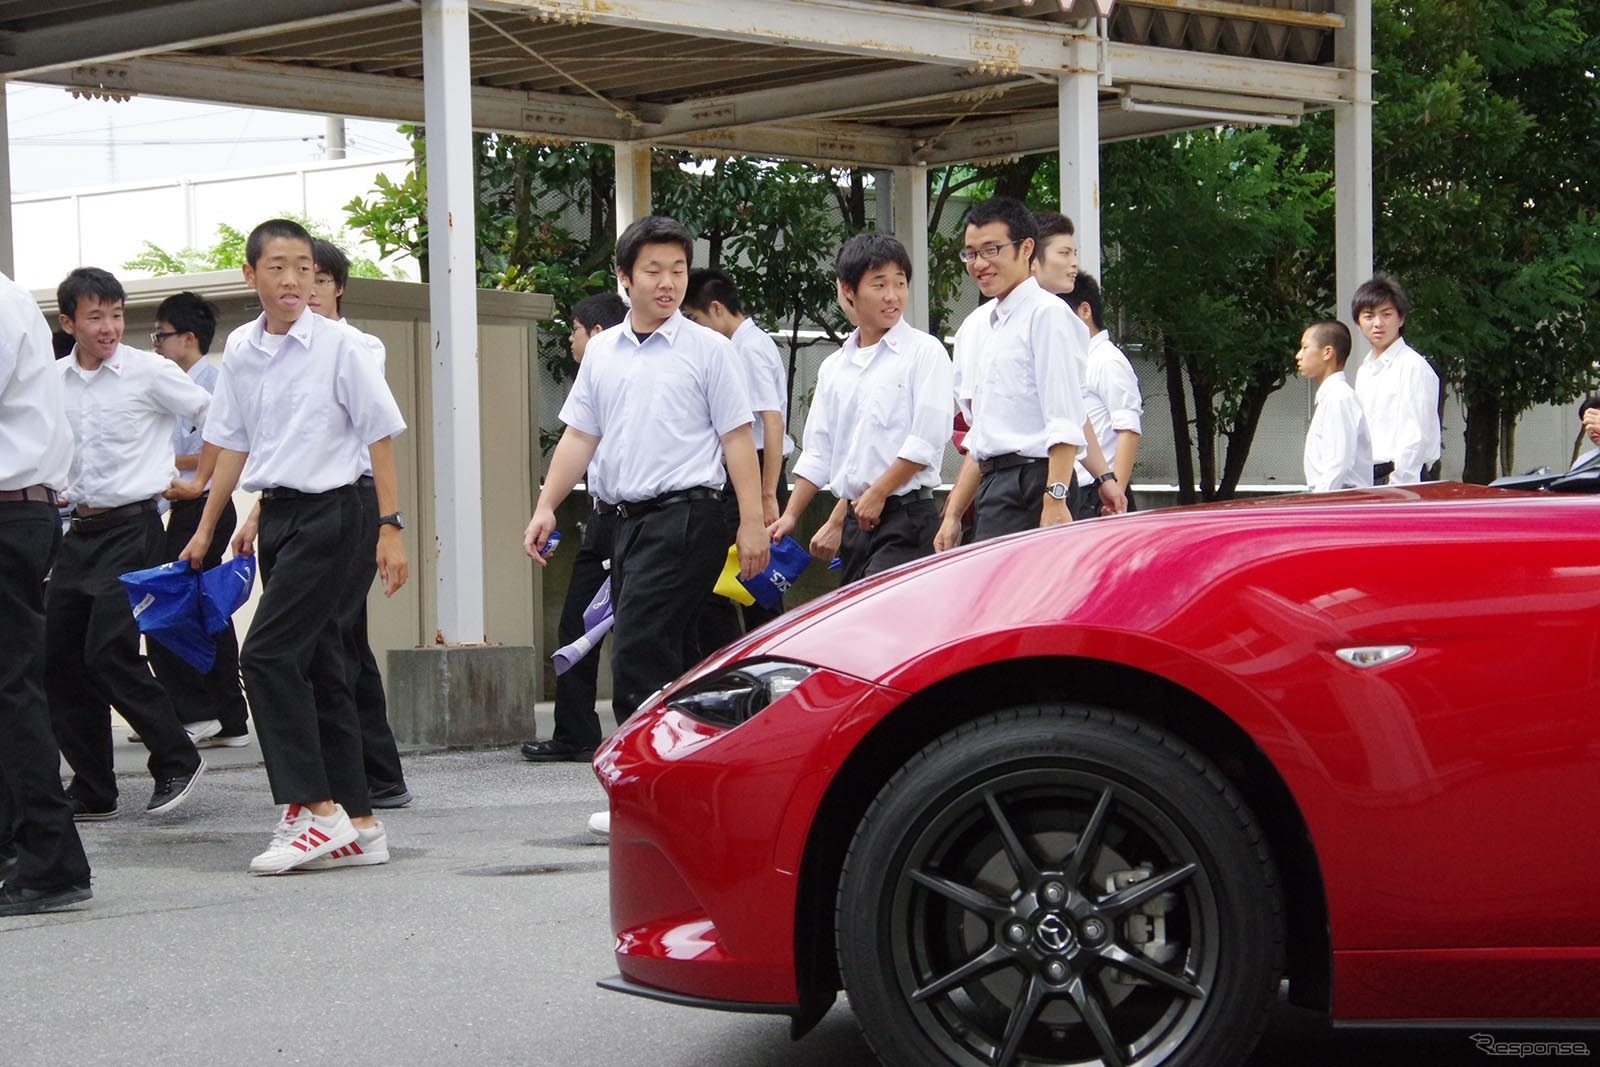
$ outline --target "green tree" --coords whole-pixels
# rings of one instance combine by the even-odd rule
[[[1512,468],[1509,431],[1519,415],[1537,403],[1564,403],[1598,384],[1586,311],[1600,292],[1600,90],[1600,5],[1576,0],[1375,0],[1374,184],[1378,207],[1376,242],[1379,265],[1400,277],[1418,306],[1407,324],[1407,335],[1458,392],[1466,410],[1464,479],[1482,482]]]
[[[217,240],[205,249],[184,248],[176,252],[168,251],[147,240],[143,242],[142,251],[122,264],[123,269],[142,271],[158,276],[236,269],[244,264],[247,234],[227,224],[220,224],[217,230]],[[347,235],[307,217],[288,214],[283,216],[301,223],[315,236],[344,246],[349,243]],[[387,277],[381,267],[369,258],[355,257],[350,261],[352,276],[380,278]]]

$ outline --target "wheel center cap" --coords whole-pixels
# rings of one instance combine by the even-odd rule
[[[1062,916],[1056,913],[1050,913],[1043,917],[1035,926],[1035,938],[1040,946],[1050,953],[1059,953],[1070,947],[1076,941],[1076,934],[1071,924]]]

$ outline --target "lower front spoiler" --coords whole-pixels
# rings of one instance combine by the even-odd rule
[[[674,992],[630,980],[619,973],[610,977],[598,980],[596,984],[601,988],[613,991],[683,1006],[738,1013],[786,1015],[796,1019],[803,1014],[800,1006],[769,1003],[731,1001],[707,998]]]

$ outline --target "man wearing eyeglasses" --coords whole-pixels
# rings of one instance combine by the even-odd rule
[[[956,399],[971,426],[964,443],[969,452],[946,504],[933,547],[939,552],[960,544],[962,514],[976,498],[975,540],[1071,521],[1068,504],[1076,456],[1085,446],[1085,411],[1078,369],[1087,357],[1061,300],[1042,289],[1030,271],[1038,231],[1033,214],[1018,200],[997,196],[975,206],[968,215],[961,257],[983,296],[995,298],[975,310],[956,335]]]

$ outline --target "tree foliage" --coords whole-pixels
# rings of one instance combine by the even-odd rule
[[[164,276],[236,269],[244,265],[247,234],[227,224],[219,224],[217,231],[217,240],[205,249],[184,248],[175,252],[169,251],[147,240],[142,242],[142,251],[122,264],[123,269],[146,272],[156,276]],[[283,216],[298,222],[315,236],[344,246],[349,243],[346,234],[303,216],[288,214]],[[382,278],[386,276],[379,264],[365,257],[352,257],[350,269],[352,276]]]

